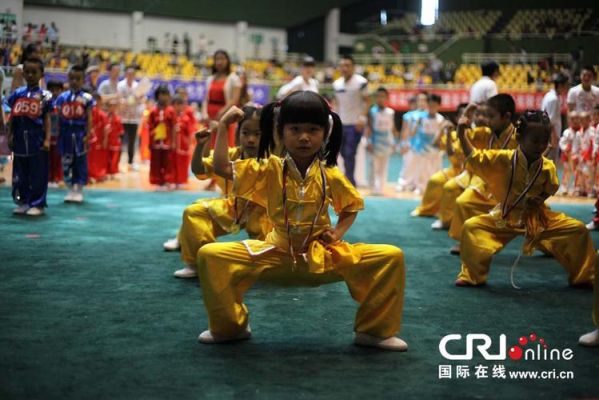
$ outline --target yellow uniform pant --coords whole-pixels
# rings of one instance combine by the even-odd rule
[[[448,175],[446,170],[441,170],[433,174],[428,181],[422,199],[421,205],[418,206],[415,211],[420,216],[434,216],[438,213],[441,203],[444,184],[449,180]]]
[[[177,236],[181,247],[181,259],[186,265],[195,266],[196,262],[197,251],[205,244],[215,242],[217,237],[228,234],[222,229],[218,223],[215,223],[209,212],[206,200],[198,200],[198,201],[186,207],[183,213],[180,230]]]
[[[198,252],[198,272],[209,321],[209,329],[213,334],[225,337],[234,337],[244,331],[248,324],[248,310],[243,301],[244,293],[263,275],[273,274],[288,281],[326,283],[341,279],[345,281],[352,296],[359,304],[354,327],[355,331],[381,337],[393,336],[400,330],[405,284],[405,272],[403,252],[399,248],[388,245],[356,244],[351,246],[362,255],[358,264],[335,265],[334,270],[323,274],[308,273],[306,262],[299,255],[297,266],[294,271],[292,257],[285,251],[277,248],[259,255],[251,256],[242,242],[206,244]]]
[[[466,188],[463,193],[458,196],[455,203],[454,212],[448,234],[453,239],[459,241],[461,236],[463,224],[470,218],[487,213],[498,203],[493,199],[489,199],[479,194],[478,192],[471,188]]]
[[[589,232],[583,223],[564,214],[548,211],[548,220],[546,228],[540,233],[535,242],[537,247],[544,251],[553,255],[558,262],[562,265],[569,275],[569,283],[573,285],[589,283],[593,279],[595,264],[595,252]],[[509,227],[497,227],[495,218],[488,214],[468,219],[463,226],[461,240],[461,255],[462,265],[458,278],[474,285],[486,283],[492,257],[514,238],[525,233],[524,229]]]
[[[454,215],[454,211],[457,199],[465,190],[459,185],[455,179],[450,179],[444,184],[438,214],[438,216],[444,226],[450,226]]]

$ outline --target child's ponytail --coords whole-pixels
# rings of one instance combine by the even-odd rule
[[[329,124],[333,124],[329,127],[329,131],[325,139],[324,160],[327,166],[331,167],[336,165],[339,152],[340,152],[343,134],[343,130],[342,123],[338,114],[330,110],[329,114],[331,118],[329,118]]]
[[[274,149],[276,143],[274,138],[275,132],[275,108],[279,106],[277,102],[273,102],[263,106],[260,117],[260,127],[261,133],[258,152],[258,159],[268,158],[271,153]]]

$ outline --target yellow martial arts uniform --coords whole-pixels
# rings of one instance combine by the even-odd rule
[[[460,173],[450,179],[443,185],[440,203],[439,205],[438,216],[444,226],[449,226],[453,217],[456,200],[470,184],[471,178],[471,173],[463,169],[464,155],[456,133],[452,132],[452,138],[455,133],[455,138],[457,142],[454,148],[456,155],[460,160]],[[488,145],[489,139],[493,133],[488,127],[482,126],[471,129],[467,129],[466,133],[473,147],[479,149],[485,149]]]
[[[448,235],[452,238],[459,241],[461,235],[462,227],[465,221],[472,217],[486,213],[494,207],[498,202],[489,191],[485,182],[477,176],[471,176],[470,181],[468,186],[456,199]],[[518,147],[515,135],[515,128],[511,123],[498,137],[489,130],[481,131],[478,139],[480,144],[475,148],[482,149],[500,150],[503,149],[514,149]],[[479,146],[484,143],[484,148]]]
[[[516,150],[475,150],[466,162],[466,168],[487,182],[487,189],[500,202],[488,213],[468,219],[463,226],[461,238],[461,254],[462,266],[458,278],[474,285],[482,284],[486,282],[492,256],[518,235],[525,235],[525,240],[522,251],[526,255],[531,255],[535,246],[551,254],[568,271],[569,283],[573,285],[586,284],[592,281],[595,267],[595,252],[589,232],[583,223],[564,214],[551,211],[544,203],[535,208],[526,208],[527,197],[548,197],[557,191],[559,184],[555,167],[552,161],[543,157],[529,165],[520,148]]]
[[[317,238],[332,225],[327,210],[331,205],[337,214],[345,212],[354,213],[363,209],[363,199],[338,168],[326,166],[318,160],[314,161],[303,178],[291,158],[270,157],[265,160],[240,160],[232,164],[235,178],[234,192],[237,196],[254,202],[266,208],[274,228],[263,241],[251,240],[235,243],[214,243],[203,246],[198,253],[198,271],[212,334],[231,338],[244,331],[248,323],[248,309],[243,303],[243,295],[257,279],[272,277],[289,282],[319,284],[344,279],[352,296],[359,304],[355,322],[355,331],[381,337],[389,337],[399,332],[402,313],[405,281],[405,274],[403,253],[399,248],[388,245],[350,244],[341,240],[326,246]]]
[[[415,214],[419,216],[435,216],[438,212],[440,208],[444,185],[452,178],[456,177],[463,170],[464,155],[456,133],[454,130],[451,134],[451,145],[453,152],[448,158],[450,166],[434,173],[430,178],[425,189],[422,199],[422,203],[415,210]],[[447,136],[442,134],[440,148],[445,149],[447,144]]]
[[[232,182],[216,176],[216,183],[221,189],[225,197],[216,199],[200,199],[185,208],[182,218],[182,223],[177,237],[181,247],[181,259],[186,265],[195,266],[198,249],[204,245],[215,241],[217,237],[236,232],[240,229],[245,229],[250,238],[263,239],[272,228],[264,208],[244,199],[236,199],[232,194]],[[205,174],[195,176],[200,180],[211,178],[214,172],[212,153],[211,156],[203,158]],[[240,158],[242,153],[240,147],[229,148],[229,156],[232,161]],[[235,224],[236,211],[239,224]]]

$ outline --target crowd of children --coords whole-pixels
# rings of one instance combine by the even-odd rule
[[[336,166],[343,138],[341,119],[322,96],[310,91],[297,91],[263,108],[231,106],[216,124],[200,129],[193,112],[179,93],[173,99],[167,86],[159,86],[154,93],[155,106],[148,110],[144,123],[150,155],[150,182],[162,190],[175,189],[186,182],[190,167],[199,179],[213,178],[223,191],[223,198],[200,200],[185,209],[178,237],[163,244],[166,250],[179,250],[185,267],[174,272],[178,278],[200,277],[210,328],[198,336],[201,343],[217,343],[250,338],[251,333],[243,294],[259,279],[315,285],[344,280],[359,305],[354,326],[356,344],[392,350],[407,351],[407,344],[399,338],[405,281],[403,252],[393,245],[349,244],[342,239],[364,206],[363,197]],[[553,131],[547,113],[527,110],[515,123],[515,101],[509,94],[497,94],[481,104],[461,105],[454,125],[439,114],[440,96],[420,94],[413,102],[414,109],[404,114],[401,134],[395,130],[394,111],[387,106],[388,92],[380,87],[368,115],[365,135],[371,162],[371,184],[376,194],[384,191],[390,155],[396,147],[404,156],[399,184],[402,189],[424,192],[422,204],[412,212],[412,216],[438,216],[431,228],[449,230],[449,236],[459,242],[451,251],[461,256],[461,269],[454,284],[460,287],[485,285],[492,257],[516,236],[524,235],[523,255],[538,249],[554,257],[568,272],[568,283],[574,287],[593,287],[596,256],[589,231],[580,221],[550,210],[544,201],[557,192],[596,196],[599,152],[599,107],[590,113],[573,111],[568,115],[568,125],[559,142],[565,174],[560,188],[555,163],[546,157]],[[48,184],[64,180],[69,189],[64,202],[83,202],[83,187],[91,180],[101,181],[117,174],[124,128],[116,111],[119,104],[83,90],[84,69],[74,65],[68,72],[68,91],[58,82],[48,82],[49,92],[39,87],[45,66],[33,56],[24,63],[23,75],[27,84],[7,98],[11,113],[8,128],[8,142],[14,154],[12,195],[17,207],[14,214],[43,215]],[[216,238],[245,228],[251,238],[242,242],[215,243]],[[599,330],[581,338],[581,344],[599,346]],[[237,123],[237,147],[228,148],[230,128]],[[340,216],[333,227],[328,212],[329,206]],[[210,154],[210,136],[216,130],[214,151]],[[451,165],[443,169],[442,154],[446,152]]]

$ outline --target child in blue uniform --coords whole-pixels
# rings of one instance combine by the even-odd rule
[[[88,175],[87,155],[89,136],[92,131],[91,126],[92,122],[91,113],[95,102],[92,95],[82,90],[84,79],[84,67],[75,64],[69,71],[68,77],[70,90],[63,93],[56,99],[54,103],[59,115],[59,137],[58,141],[62,159],[65,183],[69,186],[70,190],[63,200],[67,202],[81,203],[83,199],[82,188],[87,183]]]
[[[14,154],[12,182],[12,194],[14,202],[19,206],[12,211],[16,214],[25,214],[31,216],[39,216],[44,214],[48,182],[48,153],[51,132],[50,125],[50,114],[52,97],[49,92],[39,87],[39,82],[43,75],[44,66],[42,61],[38,58],[33,57],[24,62],[23,71],[27,85],[19,88],[9,97],[8,104],[11,109],[11,116],[8,131],[8,138],[9,146]]]

